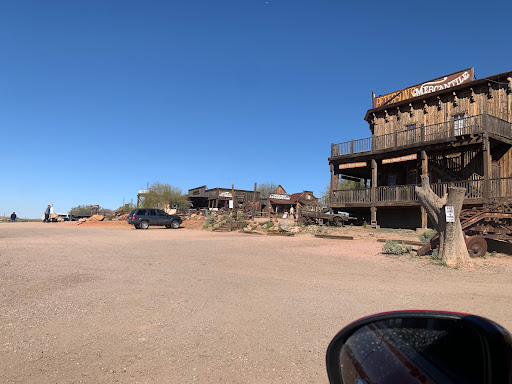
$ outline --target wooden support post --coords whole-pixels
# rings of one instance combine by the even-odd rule
[[[372,204],[371,211],[371,222],[377,222],[377,210],[376,206],[373,206]]]
[[[422,160],[421,167],[422,167],[421,171],[421,175],[427,177],[428,179],[428,156],[425,150],[421,150],[421,162]],[[427,228],[428,224],[428,216],[426,211],[424,207],[422,205],[421,208],[421,227],[425,229]]]
[[[350,149],[350,153],[353,154],[354,152],[354,140],[351,140]]]
[[[334,168],[333,164],[330,164],[330,183],[328,199],[327,205],[330,205],[333,201],[333,184],[334,172]]]
[[[376,203],[376,196],[377,178],[378,172],[377,167],[377,163],[375,159],[372,159],[371,162],[372,175],[371,188],[371,219],[372,223],[377,221],[377,215],[376,217],[377,212]]]
[[[236,211],[235,204],[236,200],[235,197],[234,184],[232,184],[232,190],[231,188],[233,206],[232,213],[232,219],[230,222],[230,231],[234,230],[233,229],[233,221],[235,220],[236,216]]]
[[[427,176],[428,178],[428,155],[427,155],[425,150],[423,150],[421,151],[422,169],[422,176]]]
[[[253,218],[254,220],[256,209],[256,197],[257,187],[257,183],[254,184],[253,202]]]
[[[483,163],[484,169],[483,192],[483,196],[484,204],[487,204],[489,202],[490,194],[490,183],[489,179],[491,178],[492,170],[492,160],[491,155],[489,138],[487,133],[484,133],[482,138],[483,144],[482,143],[483,149]]]
[[[421,208],[421,226],[423,229],[427,229],[428,223],[428,216],[426,211],[424,207],[422,205]]]
[[[232,194],[233,209],[232,211],[234,214],[235,210],[235,206],[236,208],[235,203],[236,201],[234,188],[234,184],[232,184],[231,194]]]

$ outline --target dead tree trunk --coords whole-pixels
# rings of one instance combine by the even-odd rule
[[[448,187],[448,193],[441,198],[431,190],[427,176],[421,176],[421,187],[415,187],[417,195],[422,205],[425,209],[435,228],[439,235],[439,259],[445,261],[448,266],[460,266],[471,265],[471,260],[468,253],[463,232],[461,226],[459,216],[463,203],[465,195],[465,188]],[[446,207],[453,207],[454,215],[454,222],[447,222],[446,215]]]

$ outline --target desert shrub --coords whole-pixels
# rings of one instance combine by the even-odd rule
[[[423,232],[418,236],[420,241],[425,242],[425,243],[430,241],[431,237],[436,233],[434,230],[430,229],[428,230]]]
[[[437,248],[433,249],[431,254],[430,257],[434,260],[439,260],[439,250],[440,249]]]
[[[364,220],[362,224],[363,228],[366,228],[368,224],[366,220],[365,221]]]
[[[257,225],[253,225],[251,228],[252,231],[253,229],[253,231],[257,229]]]
[[[390,254],[399,255],[410,253],[412,251],[412,247],[404,244],[399,244],[395,241],[387,240],[383,246],[382,248],[382,252],[386,254]]]
[[[214,224],[217,222],[217,216],[212,215],[208,215],[205,220],[205,223],[203,224],[203,228],[207,229],[210,225],[213,229]]]
[[[274,225],[273,221],[269,220],[269,221],[264,222],[260,224],[264,229],[268,229],[274,226]]]
[[[231,216],[227,215],[220,217],[219,225],[223,225],[227,223],[229,223],[233,221],[233,218]]]
[[[248,225],[248,223],[244,220],[242,221],[240,221],[240,226],[242,229],[247,227]]]

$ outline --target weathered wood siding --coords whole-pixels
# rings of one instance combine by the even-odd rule
[[[398,106],[392,105],[387,109],[375,112],[371,117],[374,136],[383,135],[407,129],[408,125],[425,126],[451,121],[455,115],[463,114],[470,116],[486,113],[507,121],[512,122],[512,79],[499,82],[490,82],[486,85],[481,85],[450,93],[426,98]]]

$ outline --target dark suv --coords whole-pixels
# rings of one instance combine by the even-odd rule
[[[139,209],[135,209],[130,212],[127,221],[129,224],[134,225],[136,229],[147,229],[151,226],[164,226],[167,228],[178,229],[182,221],[180,217],[176,215],[170,215],[163,211],[158,209],[145,209],[141,208]]]

